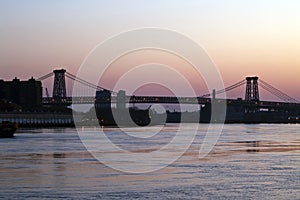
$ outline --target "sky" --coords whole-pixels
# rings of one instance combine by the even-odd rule
[[[63,68],[75,75],[80,66],[91,50],[108,38],[121,32],[144,27],[155,27],[173,30],[187,36],[203,47],[216,65],[221,73],[225,85],[230,85],[243,79],[247,76],[257,75],[262,79],[288,94],[300,100],[300,54],[300,1],[296,0],[193,0],[186,1],[178,0],[147,1],[143,0],[44,0],[0,0],[0,68],[1,74],[0,79],[10,80],[16,77],[23,79],[28,79],[32,76],[37,78],[50,72],[55,68]],[[195,88],[205,88],[200,79],[198,85],[196,79],[191,78]],[[232,95],[243,95],[243,90]],[[265,98],[273,98],[266,94]],[[48,88],[47,83],[42,83]],[[196,92],[202,93],[202,89]],[[136,59],[131,55],[131,59]]]

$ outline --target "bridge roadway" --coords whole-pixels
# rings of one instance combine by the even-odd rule
[[[135,104],[142,103],[140,104],[149,103],[157,103],[174,104],[178,104],[179,102],[183,104],[203,104],[210,103],[211,100],[208,98],[183,97],[179,97],[179,98],[175,97],[153,96],[126,96],[125,98],[125,102],[130,103],[137,103]],[[61,98],[57,99],[50,97],[43,98],[43,103],[44,105],[67,104],[94,104],[96,99],[98,103],[117,103],[117,98],[116,96],[112,96],[110,100],[110,98],[104,98],[86,97],[71,97]]]
[[[195,104],[204,105],[211,104],[212,98],[192,97],[178,97],[152,96],[125,96],[125,102],[135,104],[180,104]],[[227,105],[238,106],[248,106],[260,108],[273,109],[296,109],[300,110],[300,103],[288,103],[284,102],[264,101],[260,101],[256,102],[252,101],[247,101],[239,99],[215,99],[216,102],[222,102],[227,101]],[[51,97],[47,97],[43,98],[43,105],[60,105],[83,104],[94,104],[95,102],[100,103],[117,103],[117,96],[113,96],[110,98],[105,98],[85,97],[68,97],[59,99],[55,99]]]

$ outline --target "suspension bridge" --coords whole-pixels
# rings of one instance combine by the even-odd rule
[[[274,122],[278,123],[295,122],[300,122],[300,104],[298,100],[281,91],[267,82],[256,77],[246,77],[245,79],[220,90],[214,90],[210,93],[197,97],[154,96],[132,96],[126,95],[125,91],[112,91],[83,79],[72,74],[63,69],[58,69],[37,79],[39,81],[44,81],[44,80],[54,76],[52,95],[51,98],[47,89],[46,91],[46,95],[42,100],[44,105],[53,106],[68,106],[72,104],[93,104],[96,106],[106,106],[115,103],[117,107],[124,108],[126,103],[137,104],[196,104],[201,105],[201,116],[209,120],[210,119],[212,102],[217,103],[226,103],[227,107],[226,118],[227,122],[256,122]],[[66,78],[83,86],[90,89],[90,93],[79,92],[82,96],[71,95],[67,95],[66,82]],[[241,87],[246,87],[244,99],[240,98],[234,99],[221,99],[216,96],[220,94],[226,93]],[[279,101],[263,101],[260,97],[259,88],[265,90],[279,99]]]
[[[260,79],[257,77],[247,77],[247,78],[223,89],[219,90],[215,90],[211,93],[207,94],[197,97],[185,97],[163,96],[125,96],[124,99],[127,103],[165,103],[174,104],[178,103],[191,104],[204,104],[211,103],[211,99],[216,99],[216,95],[228,92],[246,85],[245,98],[244,100],[240,99],[227,99],[228,103],[236,102],[253,103],[264,105],[273,105],[275,104],[279,106],[288,105],[298,105],[299,101],[294,98],[281,91],[265,81]],[[112,96],[108,99],[112,103],[117,103],[117,96],[118,92],[107,89],[95,84],[89,82],[68,72],[64,69],[59,69],[45,75],[37,79],[37,81],[44,81],[44,80],[54,76],[52,96],[51,98],[46,87],[46,95],[43,99],[43,104],[45,105],[66,104],[64,105],[77,104],[93,104],[97,100],[99,102],[103,101],[103,103],[107,102],[108,98],[102,98],[100,97],[96,99],[95,94],[95,90],[99,91],[99,90],[111,92]],[[93,93],[88,95],[74,96],[67,96],[66,82],[66,78],[67,78],[80,84],[84,87],[92,89]],[[263,89],[280,99],[278,102],[262,101],[259,94],[259,86]]]

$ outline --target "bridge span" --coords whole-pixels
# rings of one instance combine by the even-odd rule
[[[185,97],[163,96],[132,96],[126,95],[125,91],[121,91],[115,92],[89,82],[69,73],[63,69],[59,69],[37,79],[41,81],[54,75],[54,81],[52,97],[48,96],[43,98],[43,105],[54,106],[68,106],[72,104],[87,104],[104,105],[106,106],[112,104],[120,105],[125,108],[125,104],[197,104],[201,105],[201,110],[209,112],[212,102],[217,103],[226,103],[227,107],[227,112],[236,115],[237,120],[242,113],[256,113],[260,112],[264,114],[268,113],[270,115],[281,113],[280,116],[286,117],[299,116],[300,118],[300,103],[295,99],[264,81],[255,76],[256,77],[247,77],[245,79],[227,87],[219,90],[215,90],[211,93],[203,95],[199,97]],[[71,97],[66,95],[66,84],[65,77],[66,77],[96,91],[96,94],[83,96],[75,96]],[[240,98],[236,99],[218,99],[216,96],[246,85],[245,97],[244,99]],[[273,101],[264,101],[260,99],[259,88],[264,90],[272,94],[281,100],[277,102]]]
[[[202,105],[211,104],[213,98],[197,97],[181,97],[151,96],[125,96],[125,103],[134,104],[192,104],[197,104]],[[111,96],[111,99],[99,98],[92,96],[89,97],[68,97],[64,98],[56,99],[52,97],[43,97],[43,105],[58,105],[85,104],[106,103],[110,103],[114,104],[118,103],[117,96]],[[269,101],[248,101],[240,99],[217,99],[216,97],[215,101],[218,102],[226,101],[229,105],[254,105],[258,106],[262,108],[279,107],[295,107],[300,108],[300,103],[281,102]]]

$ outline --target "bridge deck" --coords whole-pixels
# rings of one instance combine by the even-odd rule
[[[205,105],[211,103],[211,98],[191,97],[179,97],[151,96],[126,96],[125,101],[126,103],[143,104],[155,104],[153,103],[162,104],[196,104]],[[85,97],[68,97],[59,99],[55,99],[50,97],[46,98],[43,98],[43,105],[49,105],[64,104],[68,105],[73,104],[94,104],[95,102],[100,103],[117,103],[117,99],[115,95],[110,98],[105,98]],[[271,101],[257,101],[259,102],[252,101],[248,101],[237,99],[215,99],[216,102],[222,102],[227,101],[227,105],[246,106],[256,106],[262,108],[287,108],[285,107],[292,108],[290,107],[296,108],[300,108],[300,103],[273,102]]]

